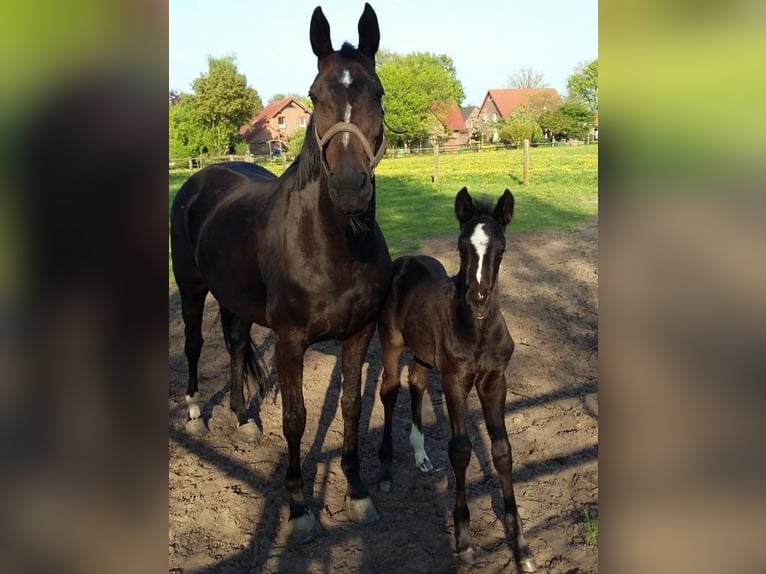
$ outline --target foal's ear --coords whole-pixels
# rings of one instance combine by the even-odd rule
[[[472,199],[466,187],[463,187],[457,194],[455,202],[455,214],[462,227],[463,224],[470,220],[474,212],[474,207]]]
[[[493,217],[505,227],[510,222],[512,218],[514,207],[514,198],[510,190],[506,189],[500,198],[493,212]]]
[[[374,60],[374,56],[378,49],[380,37],[379,28],[377,17],[375,12],[369,4],[365,2],[365,7],[362,15],[358,23],[358,29],[359,37],[358,50],[367,56]]]
[[[313,13],[310,25],[310,39],[313,52],[320,60],[334,51],[332,45],[330,34],[330,28],[329,23],[323,13],[321,7],[317,6]]]

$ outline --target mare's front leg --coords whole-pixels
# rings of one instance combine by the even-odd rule
[[[534,572],[538,569],[534,556],[523,535],[521,520],[519,516],[512,483],[512,453],[510,443],[508,439],[505,421],[506,381],[504,374],[500,372],[481,377],[477,384],[477,391],[481,404],[488,432],[491,442],[491,452],[494,465],[501,481],[504,503],[504,522],[506,535],[510,537],[516,561],[524,572]]]
[[[456,550],[459,558],[469,564],[474,564],[476,560],[469,530],[470,515],[466,499],[466,490],[465,485],[466,471],[471,458],[472,446],[466,430],[466,399],[473,382],[472,377],[467,375],[459,376],[454,373],[443,373],[443,388],[447,404],[452,434],[449,444],[449,459],[455,475],[456,489],[456,501],[453,513],[455,529]]]
[[[376,323],[372,321],[342,343],[342,371],[343,375],[341,405],[344,422],[344,430],[341,466],[347,480],[347,512],[352,521],[361,524],[369,524],[377,521],[380,517],[359,474],[358,439],[358,431],[361,408],[361,371],[369,344],[375,331]]]
[[[300,461],[300,446],[306,423],[306,411],[304,401],[302,383],[304,354],[308,346],[305,334],[292,330],[281,332],[275,332],[275,357],[279,380],[283,409],[283,431],[288,447],[288,467],[285,480],[285,486],[288,493],[290,510],[288,526],[288,536],[291,543],[303,543],[312,539],[318,526],[315,518],[304,497]]]

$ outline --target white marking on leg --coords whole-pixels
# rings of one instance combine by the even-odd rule
[[[470,240],[478,256],[478,261],[476,275],[477,281],[480,285],[482,271],[483,259],[486,252],[489,240],[489,237],[484,230],[484,224],[478,224],[474,230]]]
[[[430,460],[424,448],[424,435],[413,423],[409,438],[411,444],[415,452],[415,463],[417,467],[422,469],[425,462]]]
[[[340,82],[344,87],[348,88],[352,82],[352,77],[351,79],[350,73],[348,69],[344,69]]]
[[[195,393],[193,396],[187,395],[185,397],[187,404],[189,408],[189,414],[190,420],[195,420],[201,417],[201,413],[199,402],[199,393]]]
[[[350,123],[352,109],[351,105],[347,101],[344,119],[345,122]],[[348,148],[347,147],[349,140],[349,132],[344,132],[342,137],[343,139],[344,148]]]

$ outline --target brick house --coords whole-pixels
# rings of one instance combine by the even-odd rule
[[[555,108],[564,101],[554,88],[541,88],[519,89],[489,89],[478,111],[474,125],[478,124],[493,126],[493,142],[497,137],[497,131],[494,127],[495,122],[507,119],[518,109],[524,106],[535,116],[545,110]]]
[[[249,152],[254,155],[268,155],[275,149],[286,149],[286,142],[297,130],[307,128],[311,115],[311,110],[298,100],[292,97],[286,97],[267,106],[239,130],[239,135],[247,141]]]

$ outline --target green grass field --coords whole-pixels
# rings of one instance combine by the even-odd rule
[[[498,198],[505,188],[509,188],[515,196],[515,213],[508,232],[554,229],[572,229],[596,218],[598,211],[598,145],[531,148],[529,186],[522,186],[523,150],[506,150],[444,154],[439,156],[440,184],[432,184],[434,159],[432,155],[414,156],[383,160],[376,170],[377,192],[377,217],[393,257],[419,251],[429,237],[447,234],[457,234],[458,226],[454,214],[454,197],[461,187],[466,186],[473,196]],[[189,177],[187,169],[170,172],[170,203],[183,182]],[[277,175],[283,171],[281,161],[265,165]]]

